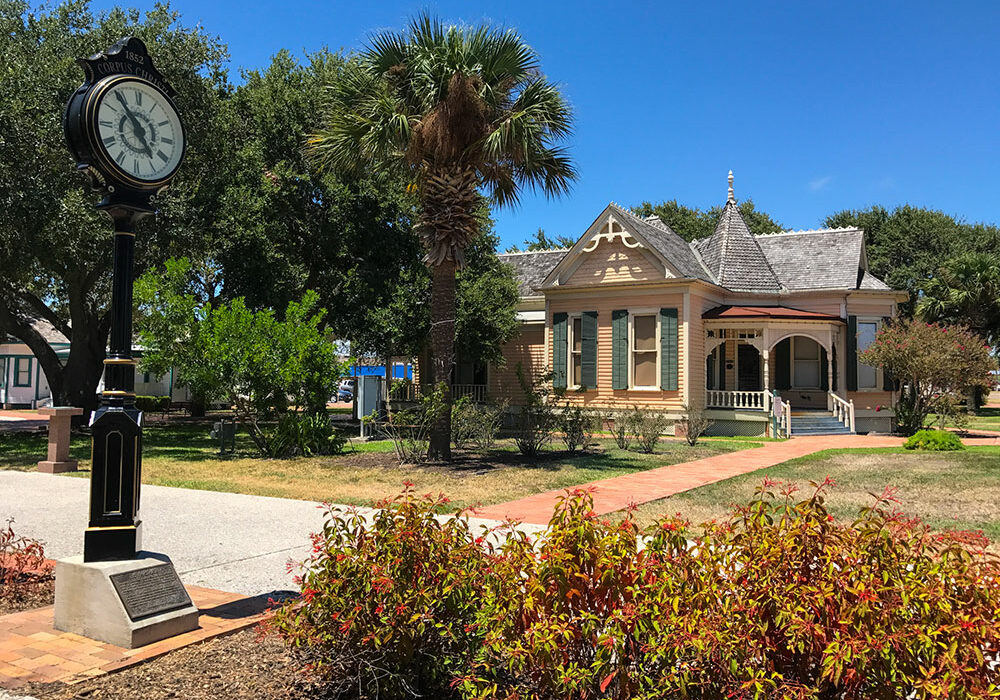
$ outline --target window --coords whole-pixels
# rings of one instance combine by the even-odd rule
[[[576,316],[571,319],[569,346],[570,348],[569,368],[570,386],[580,387],[582,383],[582,317]]]
[[[657,320],[655,314],[633,316],[632,331],[632,387],[657,388],[657,367],[658,361],[657,338]]]
[[[818,343],[810,338],[800,336],[793,338],[794,366],[793,385],[797,388],[806,388],[817,389],[821,387],[820,354],[820,348]]]
[[[878,327],[878,322],[863,322],[859,321],[857,325],[857,351],[859,354],[865,350],[874,342]],[[861,364],[859,360],[857,371],[858,385],[858,389],[875,389],[878,387],[877,378],[878,373],[876,368],[866,365]]]
[[[31,358],[15,358],[14,367],[14,387],[27,387],[31,386]]]

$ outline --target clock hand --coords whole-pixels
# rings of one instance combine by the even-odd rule
[[[131,111],[128,106],[126,101],[120,93],[116,90],[114,93],[124,110],[126,114],[132,123],[134,132],[140,141],[148,156],[152,159],[153,155],[151,150],[145,138],[145,130]]]

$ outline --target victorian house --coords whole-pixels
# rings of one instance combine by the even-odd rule
[[[713,422],[711,434],[744,435],[885,431],[891,429],[892,378],[858,361],[858,353],[872,342],[880,326],[895,316],[907,293],[893,290],[868,271],[863,230],[850,228],[751,234],[737,206],[730,173],[728,197],[714,235],[688,244],[657,216],[642,218],[613,203],[606,206],[573,247],[565,250],[508,254],[500,257],[515,268],[520,287],[520,335],[504,347],[505,364],[488,370],[489,393],[517,402],[521,391],[515,372],[519,364],[527,374],[553,371],[555,387],[565,389],[565,400],[603,409],[637,406],[679,418],[690,409],[705,410]]]

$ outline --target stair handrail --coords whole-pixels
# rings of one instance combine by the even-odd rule
[[[848,401],[831,391],[827,392],[831,400],[832,410],[835,417],[853,433],[855,432],[855,410],[853,400]]]
[[[790,438],[792,433],[791,420],[791,406],[789,402],[783,400],[782,405],[784,416],[786,438]]]

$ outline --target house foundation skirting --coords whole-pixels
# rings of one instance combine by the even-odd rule
[[[706,430],[705,434],[711,436],[740,437],[761,437],[766,436],[769,430],[770,420],[769,414],[763,411],[746,411],[709,409],[705,411],[706,417],[713,421],[712,425]]]

